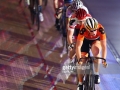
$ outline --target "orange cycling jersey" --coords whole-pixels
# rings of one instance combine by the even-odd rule
[[[83,24],[80,28],[79,36],[78,34],[77,40],[82,41],[83,41],[85,37],[87,40],[95,40],[99,38],[101,39],[99,40],[105,40],[106,39],[106,35],[103,27],[101,24],[98,24],[97,34],[95,36],[91,36],[88,30],[87,30]]]

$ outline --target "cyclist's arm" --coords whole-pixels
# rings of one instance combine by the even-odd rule
[[[72,42],[72,38],[74,31],[76,24],[77,26],[77,22],[76,18],[75,18],[71,16],[71,19],[69,16],[69,19],[67,23],[67,27],[68,31],[67,32],[67,39],[69,44],[73,43]]]
[[[105,40],[101,40],[102,53],[102,58],[106,59],[107,53],[107,47],[106,38]]]
[[[106,59],[107,53],[107,47],[106,34],[104,30],[104,27],[100,24],[99,23],[100,29],[99,27],[99,32],[101,44],[102,50],[102,58]]]
[[[66,17],[66,31],[68,31],[70,19],[70,17]]]
[[[72,40],[72,39],[74,31],[74,29],[69,30],[68,28],[67,36],[67,40],[69,45],[74,42]]]

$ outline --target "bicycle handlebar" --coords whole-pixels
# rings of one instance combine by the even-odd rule
[[[78,63],[82,61],[82,59],[85,60],[91,60],[102,59],[102,63],[105,68],[108,66],[107,62],[105,61],[107,60],[101,57],[83,57],[79,59],[78,62]]]

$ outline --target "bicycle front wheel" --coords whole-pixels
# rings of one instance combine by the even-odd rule
[[[89,74],[89,90],[95,90],[95,85],[94,80],[95,82],[95,77],[92,73],[90,76]]]
[[[38,7],[38,0],[35,0],[34,5],[35,12],[36,12],[35,16],[34,20],[35,18],[34,22],[36,25],[37,26],[37,30],[39,30],[40,26],[39,14]]]

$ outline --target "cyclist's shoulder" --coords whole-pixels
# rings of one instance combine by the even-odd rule
[[[82,23],[80,27],[80,32],[83,31],[81,32],[86,32],[87,30],[84,25],[84,23]]]
[[[105,34],[105,32],[104,28],[102,24],[98,23],[98,30],[100,34]]]
[[[104,29],[103,25],[100,23],[98,23],[98,28],[103,28]]]
[[[104,26],[102,24],[98,23],[98,30],[102,30],[100,29],[104,30]]]

